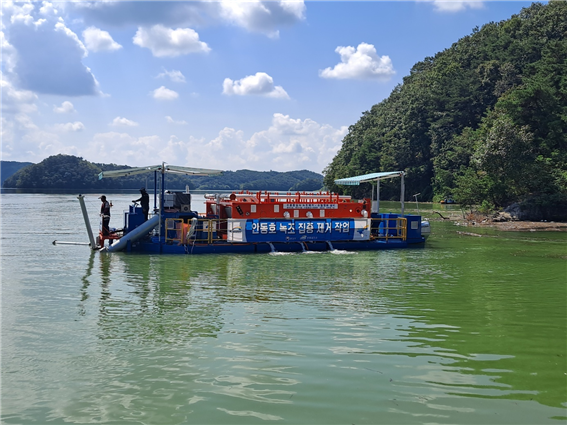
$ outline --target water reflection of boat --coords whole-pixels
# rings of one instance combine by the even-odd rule
[[[210,253],[265,253],[277,251],[290,252],[339,250],[374,250],[422,246],[430,232],[429,223],[421,220],[421,216],[404,214],[404,171],[374,173],[336,180],[337,185],[358,185],[365,182],[376,182],[376,201],[368,198],[357,200],[347,196],[326,192],[309,193],[303,192],[286,193],[263,191],[252,192],[248,191],[233,192],[226,195],[205,195],[206,212],[202,214],[192,210],[189,190],[182,192],[165,192],[165,173],[177,173],[189,175],[212,175],[222,173],[216,170],[169,166],[163,165],[102,172],[99,177],[117,177],[150,172],[154,171],[156,184],[154,188],[154,215],[146,222],[141,208],[134,204],[124,214],[124,228],[109,235],[100,234],[97,240],[93,238],[82,195],[79,198],[93,249],[105,249],[111,252],[123,251],[133,252],[191,254]],[[401,214],[379,213],[379,180],[401,177]],[[161,175],[159,194],[157,184],[157,173]],[[105,247],[105,240],[109,240],[109,246]]]

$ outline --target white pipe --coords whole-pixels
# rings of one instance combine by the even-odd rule
[[[53,245],[86,245],[90,246],[90,243],[84,242],[76,242],[60,241],[54,240],[53,243]]]
[[[122,237],[122,238],[108,247],[108,252],[115,252],[120,251],[126,248],[128,242],[134,242],[139,239],[145,236],[159,224],[160,220],[159,216],[155,216],[153,217]]]
[[[93,234],[84,199],[83,195],[79,194],[78,197],[81,207],[82,212],[86,227],[90,243],[91,248],[94,250],[98,249],[99,247],[96,243]]]

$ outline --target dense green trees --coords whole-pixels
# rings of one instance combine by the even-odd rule
[[[487,24],[436,55],[416,64],[400,86],[396,87],[389,97],[363,114],[359,121],[350,127],[341,149],[325,171],[325,182],[328,187],[361,195],[371,187],[339,188],[332,183],[338,178],[378,171],[406,170],[407,196],[420,192],[423,200],[430,200],[452,197],[464,204],[498,208],[515,202],[534,203],[540,206],[567,203],[567,2],[553,1],[546,5],[535,3],[506,21]],[[387,183],[382,193],[386,197],[397,197],[399,182]]]
[[[125,165],[107,164],[96,164],[74,156],[66,155],[56,155],[48,158],[38,164],[29,165],[21,169],[4,182],[3,187],[10,188],[35,189],[67,189],[88,190],[137,189],[141,187],[154,188],[154,177],[153,173],[117,178],[98,179],[98,174],[102,171],[106,171],[129,168]],[[221,176],[197,177],[190,177],[170,174],[166,176],[166,189],[184,189],[188,184],[191,189],[210,190],[264,190],[287,191],[293,188],[301,188],[296,190],[319,190],[323,184],[323,177],[319,174],[305,170],[281,173],[273,171],[263,172],[244,170],[238,171],[225,171]]]

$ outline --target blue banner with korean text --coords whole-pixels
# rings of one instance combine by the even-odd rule
[[[294,219],[290,220],[264,219],[250,219],[246,221],[243,238],[240,240],[248,242],[284,242],[317,241],[362,240],[368,240],[369,236],[369,220],[365,219],[330,219]]]

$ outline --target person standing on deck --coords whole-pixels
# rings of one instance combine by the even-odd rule
[[[101,207],[100,214],[102,218],[102,235],[105,236],[109,236],[110,234],[109,226],[110,216],[110,208],[112,205],[106,200],[106,196],[102,195],[99,199],[101,199],[102,203]]]
[[[148,221],[149,205],[149,196],[145,188],[140,188],[141,196],[140,198],[131,202],[140,202],[144,216],[144,221]]]

